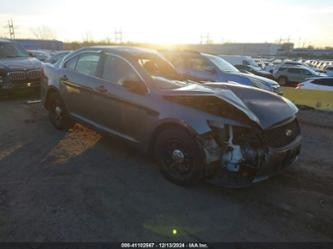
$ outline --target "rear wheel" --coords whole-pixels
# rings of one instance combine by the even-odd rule
[[[154,155],[160,166],[161,173],[169,180],[180,185],[190,185],[198,183],[203,178],[203,165],[202,154],[196,141],[187,131],[181,128],[170,128],[162,131],[157,137],[154,148]]]
[[[52,93],[48,100],[49,118],[51,122],[57,129],[66,130],[71,127],[73,123],[69,117],[64,104],[59,94],[57,93]]]
[[[282,76],[278,78],[278,83],[282,86],[287,84],[287,78],[283,76]]]

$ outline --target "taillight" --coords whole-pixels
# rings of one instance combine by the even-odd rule
[[[298,85],[297,83],[296,89],[299,89],[305,85],[303,83],[299,83]]]

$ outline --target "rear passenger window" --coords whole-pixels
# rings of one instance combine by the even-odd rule
[[[76,64],[77,60],[78,57],[75,57],[69,60],[65,63],[64,68],[67,68],[69,70],[74,71],[75,69]]]
[[[107,55],[105,58],[103,67],[102,78],[114,84],[121,85],[124,80],[129,80],[127,79],[135,80],[139,80],[139,76],[138,75],[130,65],[124,60],[118,57],[110,55]]]
[[[99,63],[100,57],[100,55],[98,54],[84,54],[80,56],[77,62],[76,68],[76,72],[87,75],[96,76],[97,74],[97,68]]]

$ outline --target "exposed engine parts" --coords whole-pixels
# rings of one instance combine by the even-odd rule
[[[259,169],[261,166],[265,158],[265,154],[268,154],[268,150],[264,148],[260,148],[257,144],[252,146],[249,140],[250,134],[241,134],[238,129],[237,133],[233,126],[228,125],[224,127],[224,129],[219,128],[214,135],[201,137],[200,141],[202,146],[205,153],[206,160],[207,164],[214,162],[219,162],[220,167],[224,168],[229,172],[239,172],[243,166],[243,168]],[[247,136],[246,139],[242,139],[242,136]],[[242,130],[243,133],[247,130]]]
[[[233,130],[232,126],[229,126],[229,137],[226,150],[223,153],[221,162],[223,166],[227,168],[229,171],[234,172],[238,172],[240,168],[240,163],[242,162],[243,158],[241,148],[239,145],[235,145],[233,142]]]

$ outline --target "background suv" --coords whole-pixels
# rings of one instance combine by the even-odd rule
[[[275,79],[279,82],[280,85],[292,84],[302,82],[309,78],[326,76],[325,74],[319,73],[307,67],[299,66],[283,66],[285,67],[280,67],[273,75]]]
[[[29,53],[19,45],[11,41],[7,40],[0,40],[0,90],[7,90],[15,88],[22,88],[40,86],[41,63],[38,59],[29,57]]]

